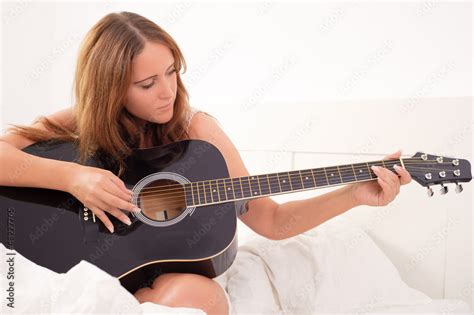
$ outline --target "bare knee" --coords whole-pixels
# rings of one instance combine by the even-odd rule
[[[229,314],[229,307],[225,293],[218,283],[206,277],[194,274],[176,273],[170,273],[159,276],[153,283],[152,288],[144,288],[137,291],[134,295],[140,303],[151,302],[173,307],[188,307],[201,309],[208,314]]]

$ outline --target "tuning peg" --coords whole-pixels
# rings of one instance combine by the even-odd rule
[[[432,197],[434,194],[434,193],[431,187],[428,187],[427,189],[427,193],[428,197]]]
[[[461,193],[463,190],[463,188],[461,184],[457,183],[456,184],[455,192],[457,193]]]
[[[440,192],[443,196],[444,195],[448,192],[448,187],[443,185],[442,183],[441,186]]]

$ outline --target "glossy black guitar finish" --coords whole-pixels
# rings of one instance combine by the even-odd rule
[[[231,265],[237,252],[236,221],[235,202],[202,206],[189,213],[181,213],[175,222],[166,226],[155,226],[145,223],[136,216],[129,215],[133,225],[128,226],[109,215],[116,230],[112,235],[98,219],[94,222],[90,211],[71,195],[61,191],[44,189],[2,186],[0,190],[1,216],[2,226],[0,240],[7,248],[14,249],[36,263],[57,272],[64,273],[82,260],[86,260],[119,279],[124,287],[132,293],[140,288],[151,284],[154,278],[163,273],[174,272],[187,272],[199,274],[212,278],[221,274]],[[185,140],[154,148],[137,150],[127,160],[127,169],[122,179],[130,190],[150,174],[162,173],[177,174],[192,182],[205,179],[224,178],[229,176],[226,164],[220,152],[207,142],[195,140]],[[23,149],[27,153],[47,158],[68,161],[77,161],[78,153],[73,144],[68,142],[54,143],[37,143]],[[137,204],[143,209],[145,205],[139,191],[134,189]],[[104,164],[94,161],[88,161],[87,165],[105,168]],[[143,191],[150,189],[157,180],[152,179]],[[52,173],[49,180],[63,180]],[[17,171],[28,172],[28,165]]]

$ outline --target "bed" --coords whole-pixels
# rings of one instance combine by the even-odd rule
[[[418,290],[411,288],[402,281],[396,268],[377,246],[365,231],[344,217],[336,217],[317,227],[302,234],[285,240],[276,241],[254,237],[241,244],[233,265],[223,274],[214,279],[225,289],[231,301],[231,314],[330,314],[339,313],[352,314],[356,313],[379,314],[392,313],[405,314],[411,313],[424,314],[473,314],[468,304],[457,299],[432,299]],[[191,314],[204,314],[200,309],[167,306],[150,303],[139,304],[129,292],[122,288],[117,280],[88,262],[82,261],[64,274],[59,274],[37,265],[16,253],[15,258],[15,309],[8,307],[2,297],[2,313],[103,313],[166,314],[170,313]],[[2,276],[2,296],[6,294],[7,278]],[[2,275],[8,272],[7,263],[2,259]],[[7,251],[1,243],[2,257],[7,257]]]

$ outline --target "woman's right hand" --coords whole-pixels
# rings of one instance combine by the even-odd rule
[[[126,224],[130,226],[130,219],[120,209],[136,212],[141,210],[131,203],[132,192],[128,190],[122,180],[110,171],[99,168],[86,166],[77,164],[72,169],[71,176],[68,177],[67,190],[96,215],[113,234],[113,224],[104,212],[107,212]]]

